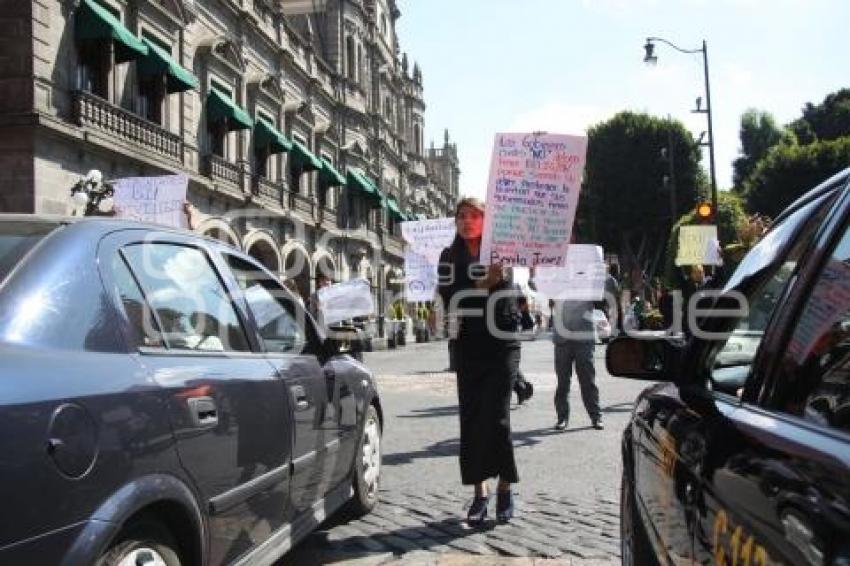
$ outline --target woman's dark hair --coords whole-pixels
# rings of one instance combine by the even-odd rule
[[[485,208],[485,204],[482,200],[475,197],[464,197],[458,201],[455,210],[455,219],[459,214],[461,209],[464,207],[474,208],[484,214]]]

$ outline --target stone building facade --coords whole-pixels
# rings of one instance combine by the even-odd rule
[[[274,271],[294,279],[306,297],[320,272],[342,281],[356,274],[368,277],[382,309],[390,291],[400,290],[403,251],[398,222],[413,217],[437,217],[449,214],[458,196],[459,171],[456,147],[445,133],[442,147],[423,146],[425,107],[422,70],[400,51],[395,23],[401,14],[394,0],[325,0],[310,3],[319,11],[293,14],[288,0],[0,0],[0,197],[0,211],[68,214],[70,187],[91,169],[99,169],[107,179],[180,173],[189,177],[189,198],[203,213],[199,231],[247,251]]]

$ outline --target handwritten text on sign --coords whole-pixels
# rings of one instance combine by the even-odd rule
[[[184,207],[186,199],[188,177],[181,175],[166,175],[162,176],[124,178],[116,180],[114,199],[117,216],[147,222],[166,225],[177,228],[187,228]]]
[[[585,161],[587,137],[555,134],[497,134],[492,158],[481,252],[482,263],[518,266],[563,265],[573,226]]]
[[[405,250],[405,275],[407,291],[406,298],[408,302],[431,301],[434,297],[435,290],[437,286],[437,274],[439,258],[443,249],[450,246],[455,236],[455,222],[453,218],[440,218],[401,223],[402,235],[406,243]]]
[[[688,225],[679,227],[679,245],[675,262],[676,266],[695,265],[721,265],[722,261],[719,251],[717,226],[712,225]]]

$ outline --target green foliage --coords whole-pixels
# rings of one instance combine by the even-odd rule
[[[828,95],[821,104],[814,105],[808,102],[803,109],[801,118],[791,123],[790,126],[800,144],[806,145],[819,141],[835,140],[845,136],[850,136],[850,89],[842,89]]]
[[[741,197],[735,193],[721,190],[718,194],[718,209],[716,215],[716,221],[718,228],[718,236],[723,245],[739,241],[738,228],[745,222],[747,217],[743,205]],[[672,288],[680,288],[682,282],[681,269],[675,265],[675,259],[678,251],[679,227],[686,225],[698,224],[695,209],[682,216],[676,223],[670,231],[667,247],[664,275],[666,284]]]
[[[691,208],[700,194],[707,195],[705,175],[700,166],[701,154],[690,133],[680,122],[663,119],[640,113],[622,112],[590,129],[585,182],[579,204],[576,229],[579,239],[600,244],[608,251],[620,254],[626,269],[637,267],[647,270],[663,250],[670,228],[680,212]],[[662,152],[671,143],[675,172],[676,212],[671,215],[671,195],[663,180],[669,174],[669,164]]]
[[[751,173],[757,164],[768,152],[771,148],[781,143],[794,143],[794,137],[792,133],[778,126],[771,114],[754,109],[749,109],[741,117],[740,135],[741,145],[741,156],[733,162],[733,185],[739,189],[745,180]]]
[[[785,208],[800,196],[832,175],[850,165],[850,136],[830,141],[817,141],[807,145],[780,145],[773,148],[764,159],[760,161],[744,185],[743,193],[748,211],[775,217]]]

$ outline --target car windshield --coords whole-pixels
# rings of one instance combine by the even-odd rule
[[[18,264],[25,255],[43,238],[58,227],[56,223],[33,222],[0,222],[0,283],[4,281],[8,275]]]

